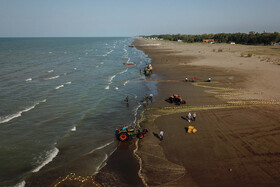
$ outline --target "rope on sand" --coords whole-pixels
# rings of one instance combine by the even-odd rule
[[[136,152],[138,151],[138,147],[139,139],[137,139],[135,143],[136,148],[133,150],[133,153],[138,160],[139,164],[139,168],[138,175],[140,179],[141,179],[143,184],[147,187],[148,187],[148,185],[145,180],[143,174],[142,176],[143,163],[141,158]]]
[[[148,185],[143,175],[142,176],[143,162],[141,158],[137,153],[139,147],[138,143],[139,145],[139,140],[138,138],[135,142],[135,150],[134,148],[133,153],[138,160],[139,166],[138,175],[140,179],[141,179],[143,184],[147,187],[148,187]],[[139,127],[140,127],[140,123],[144,120],[144,111],[142,111],[140,115],[140,121],[139,119],[136,126]]]
[[[62,179],[53,186],[56,187],[60,185],[60,183],[63,187],[64,186],[63,182],[69,181],[73,182],[77,182],[81,184],[82,185],[80,186],[85,185],[86,182],[89,182],[87,183],[97,187],[101,187],[101,185],[94,181],[93,176],[85,176],[87,177],[78,176],[74,173],[71,173],[66,176],[66,177]]]

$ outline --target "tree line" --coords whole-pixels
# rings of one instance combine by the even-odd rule
[[[175,41],[181,40],[184,42],[192,43],[195,42],[203,42],[204,39],[215,39],[215,42],[219,43],[223,43],[234,42],[238,44],[247,44],[252,45],[261,44],[268,45],[272,43],[270,42],[280,42],[280,33],[276,32],[272,33],[266,33],[251,32],[247,33],[224,33],[212,34],[192,35],[183,35],[179,34],[173,35],[169,34],[157,35],[146,36],[144,37],[149,37],[162,39],[166,40]]]

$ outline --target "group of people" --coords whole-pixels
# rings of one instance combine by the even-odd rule
[[[192,77],[191,80],[193,82],[195,82],[195,77]],[[187,83],[189,81],[188,77],[186,77],[185,80]]]
[[[153,94],[152,93],[149,95],[147,94],[143,97],[142,102],[145,103],[146,103],[150,101],[152,104],[153,100]],[[127,103],[129,103],[129,96],[126,96],[125,100],[123,100]]]
[[[151,93],[150,95],[146,94],[143,98],[142,101],[144,102],[148,102],[149,100],[152,104],[153,100],[153,94]]]
[[[145,71],[148,70],[151,72],[152,72],[152,68],[153,69],[151,64],[146,64],[145,68],[144,69]]]
[[[196,119],[196,112],[193,113],[193,115],[189,112],[187,116],[188,122],[193,121],[197,120]]]
[[[151,64],[146,64],[145,68],[144,69],[144,74],[146,75],[150,75],[152,73],[152,69],[153,69]]]

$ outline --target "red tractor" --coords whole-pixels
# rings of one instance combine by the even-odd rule
[[[123,142],[129,140],[133,138],[137,138],[142,139],[143,137],[147,135],[148,131],[147,129],[137,129],[130,127],[124,126],[116,130],[116,135],[117,139]]]
[[[186,101],[183,100],[182,97],[176,94],[173,94],[173,95],[169,97],[170,98],[166,100],[171,103],[175,103],[176,105],[185,104],[186,104]]]

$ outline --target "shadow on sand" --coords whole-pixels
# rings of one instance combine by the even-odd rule
[[[160,140],[160,138],[158,134],[154,132],[153,131],[153,135]]]

